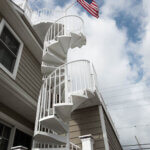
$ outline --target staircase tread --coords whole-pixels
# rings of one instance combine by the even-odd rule
[[[65,64],[65,60],[64,60],[60,58],[54,54],[50,53],[52,52],[47,51],[46,53],[45,51],[45,56],[44,54],[42,58],[43,62],[46,62],[48,64],[57,65],[58,66],[63,64],[64,62]]]
[[[55,55],[61,58],[62,59],[66,59],[66,54],[64,52],[63,48],[61,47],[61,43],[58,41],[54,41],[56,42],[53,42],[47,46],[48,50]]]
[[[49,115],[51,116],[44,117],[38,121],[42,122],[40,123],[43,125],[50,129],[51,129],[60,134],[67,133],[68,128],[68,124],[67,126],[64,122],[54,115]]]
[[[53,144],[66,144],[67,142],[67,138],[64,136],[60,135],[56,135],[54,134],[41,131],[37,131],[35,135],[34,134],[34,139],[39,142]]]

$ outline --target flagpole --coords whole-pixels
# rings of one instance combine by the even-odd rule
[[[77,1],[77,0],[74,1],[74,2],[65,9],[65,17],[67,14],[67,12],[70,8],[74,6]]]

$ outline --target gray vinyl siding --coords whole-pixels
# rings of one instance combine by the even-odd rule
[[[18,70],[16,78],[16,83],[26,92],[34,99],[37,100],[38,98],[39,92],[42,82],[41,67],[40,63],[36,60],[29,50],[24,46],[22,53],[22,54]]]
[[[18,85],[29,95],[36,101],[37,101],[39,93],[40,88],[42,83],[41,64],[37,61],[28,48],[24,44],[23,48],[20,61],[19,66],[17,73],[16,79],[14,80],[5,73],[6,75],[7,76],[12,80]],[[3,18],[0,12],[0,22]],[[0,72],[4,73],[1,69]],[[8,23],[9,25],[9,22]]]
[[[70,122],[69,122],[70,140],[72,142],[75,144],[76,144],[81,147],[81,142],[79,138],[79,136],[90,134],[92,134],[94,139],[94,150],[104,150],[104,144],[102,132],[101,126],[99,113],[98,108],[98,106],[93,106],[95,107],[91,107],[77,110],[72,113]]]
[[[122,150],[122,148],[119,141],[118,140],[118,139],[110,123],[110,122],[107,117],[104,111],[104,117],[105,121],[106,129],[108,140],[109,145],[110,149],[111,150]]]

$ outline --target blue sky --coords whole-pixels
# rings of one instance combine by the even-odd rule
[[[150,130],[149,126],[141,128],[137,126],[143,124],[147,124],[149,121],[150,111],[149,107],[140,107],[141,105],[150,103],[149,99],[144,98],[150,96],[148,92],[146,92],[150,90],[150,64],[149,60],[150,56],[150,41],[149,43],[150,35],[150,0],[115,0],[117,1],[109,0],[96,0],[100,8],[100,17],[101,18],[97,19],[88,14],[79,4],[72,8],[68,13],[75,14],[81,16],[84,20],[85,24],[84,28],[87,39],[87,45],[80,49],[72,51],[68,54],[70,60],[79,59],[88,59],[93,62],[97,72],[99,82],[99,86],[104,99],[107,104],[111,104],[115,102],[119,102],[118,106],[113,106],[107,107],[115,124],[116,128],[122,128],[124,129],[118,129],[119,134],[121,138],[121,142],[124,144],[135,144],[136,142],[134,136],[138,136],[140,142],[144,143],[149,142],[150,138],[149,134]],[[67,0],[28,0],[33,8],[38,7],[38,9],[46,7],[47,8],[55,11],[59,5],[59,10],[63,11],[73,1]],[[129,106],[134,106],[137,105],[140,106],[132,109],[128,109]],[[136,128],[124,128],[123,127],[133,126],[137,125]],[[125,102],[131,100],[130,104]],[[116,111],[114,108],[121,109]]]

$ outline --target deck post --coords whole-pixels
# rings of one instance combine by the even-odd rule
[[[94,148],[93,149],[94,140],[91,134],[82,136],[79,137],[82,143],[82,150],[93,150]]]

